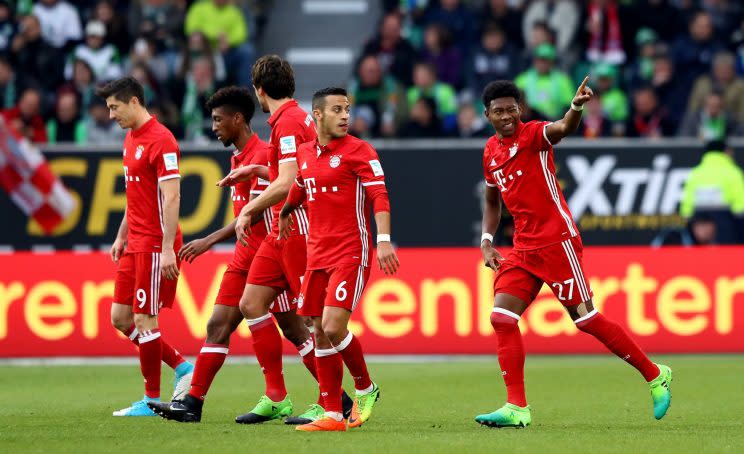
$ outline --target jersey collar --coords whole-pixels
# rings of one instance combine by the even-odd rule
[[[510,145],[517,141],[524,127],[524,123],[521,121],[519,121],[516,128],[514,132],[511,136],[500,138],[499,139],[497,135],[497,140],[500,145]]]
[[[288,109],[292,107],[296,107],[299,105],[295,99],[291,99],[278,108],[269,118],[267,121],[269,125],[273,127],[278,120],[281,115]]]
[[[343,137],[334,139],[332,140],[325,146],[320,145],[317,136],[315,140],[316,149],[321,151],[321,153],[330,152],[334,152],[340,149],[347,142],[349,138],[349,133]]]
[[[131,130],[132,137],[136,138],[140,137],[146,133],[151,127],[157,123],[157,117],[153,114],[150,119],[139,128],[135,130],[136,129]]]
[[[243,155],[247,153],[255,147],[259,140],[258,134],[254,132],[241,150],[235,149],[233,152],[233,156],[238,157]]]

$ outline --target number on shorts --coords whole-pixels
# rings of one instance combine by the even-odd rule
[[[145,290],[141,288],[137,290],[136,294],[136,298],[139,303],[138,308],[143,308],[146,302],[146,294]]]
[[[337,301],[344,301],[347,297],[347,291],[344,287],[344,285],[348,282],[346,281],[342,281],[337,287],[335,294]]]
[[[558,299],[561,301],[572,300],[572,298],[574,287],[574,278],[570,278],[562,283],[558,282],[551,284],[551,286],[558,289]],[[566,297],[563,296],[563,291],[564,285],[569,285],[568,292],[568,296]]]

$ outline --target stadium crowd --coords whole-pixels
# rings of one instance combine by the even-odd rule
[[[568,107],[577,83],[588,73],[599,100],[588,104],[579,134],[587,138],[617,136],[640,137],[685,136],[715,141],[744,132],[744,6],[735,0],[382,0],[383,15],[376,34],[359,50],[349,87],[354,104],[352,132],[361,137],[478,137],[492,134],[478,106],[481,90],[490,79],[513,78],[526,95],[526,118],[557,119]],[[96,84],[129,73],[146,85],[149,106],[180,139],[198,142],[212,137],[204,101],[221,86],[229,83],[250,84],[250,67],[255,60],[261,25],[271,0],[37,0],[0,1],[0,108],[7,123],[36,142],[102,143],[121,140],[123,132],[108,120],[106,106],[92,94]]]

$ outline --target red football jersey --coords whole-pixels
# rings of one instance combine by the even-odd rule
[[[279,173],[279,164],[296,160],[297,149],[301,144],[314,141],[317,136],[313,117],[302,109],[295,100],[290,100],[273,113],[267,121],[272,128],[271,135],[268,162],[270,183],[275,181]],[[308,227],[307,215],[303,207],[299,207],[292,215],[294,219],[292,234],[295,235],[299,234],[306,235]],[[272,207],[272,222],[271,235],[278,236],[278,222],[279,214],[285,202],[283,200]]]
[[[264,213],[264,221],[254,224],[251,228],[251,233],[247,240],[248,246],[244,246],[237,240],[231,265],[237,268],[247,270],[258,248],[270,229],[271,223],[271,210],[267,209]],[[235,150],[231,159],[231,169],[236,169],[240,167],[252,164],[267,166],[269,144],[261,140],[257,134],[253,134],[242,150]],[[234,216],[238,216],[241,210],[249,201],[251,195],[260,195],[270,182],[257,177],[232,185],[231,194]]]
[[[547,138],[545,128],[550,122],[531,121],[527,123],[519,123],[514,135],[500,139],[495,135],[490,138],[486,144],[483,159],[483,167],[487,186],[499,188],[505,206],[514,217],[514,248],[520,250],[535,249],[563,241],[578,235],[577,228],[555,177],[554,150]]]
[[[159,185],[160,181],[180,177],[179,170],[180,150],[174,135],[154,117],[138,129],[128,131],[124,140],[123,153],[123,161],[127,203],[128,240],[127,252],[161,252],[164,227],[162,200]],[[174,244],[176,248],[183,242],[179,225]]]
[[[298,173],[297,184],[304,188],[306,205],[310,223],[310,230],[307,241],[307,270],[320,269],[352,264],[369,266],[372,242],[369,216],[371,208],[369,192],[385,188],[384,173],[376,151],[367,142],[347,134],[344,138],[332,140],[326,147],[321,147],[316,141],[301,145],[298,152]]]

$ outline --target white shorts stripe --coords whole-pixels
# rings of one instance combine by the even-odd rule
[[[510,317],[513,318],[518,321],[521,319],[521,316],[508,310],[504,309],[500,307],[494,307],[492,312],[499,313]]]
[[[580,277],[580,283],[583,288],[588,300],[592,297],[591,296],[588,286],[587,286],[585,278],[580,262],[571,242],[566,240],[568,251],[573,259]]]
[[[161,253],[156,253],[157,261],[156,269],[155,292],[155,296],[152,301],[153,305],[153,311],[152,315],[157,315],[159,312],[159,294],[161,283],[161,267],[160,269]]]
[[[561,243],[561,244],[565,252],[581,297],[583,302],[587,301],[589,300],[589,296],[583,281],[583,276],[579,265],[575,258],[572,254],[570,248],[570,241],[565,241]]]

